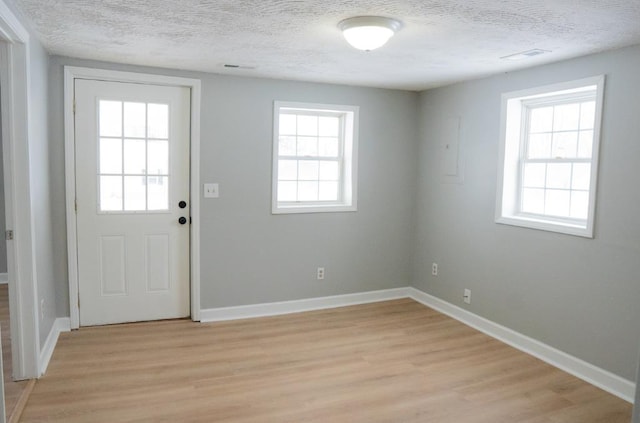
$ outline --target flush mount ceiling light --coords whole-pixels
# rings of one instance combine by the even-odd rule
[[[371,16],[362,16],[345,19],[338,24],[338,28],[343,31],[343,34],[348,43],[357,49],[367,51],[376,49],[384,45],[394,34],[401,26],[401,22],[391,18]]]

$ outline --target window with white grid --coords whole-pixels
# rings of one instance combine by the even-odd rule
[[[593,237],[593,216],[595,205],[595,194],[603,79],[599,77],[529,91],[506,94],[503,98],[503,140],[501,152],[503,160],[501,170],[496,222]]]
[[[274,118],[273,203],[273,213],[295,213],[341,211],[352,211],[356,209],[356,193],[357,108],[350,106],[325,105],[276,102]]]

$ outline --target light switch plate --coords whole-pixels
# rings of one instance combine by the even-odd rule
[[[207,198],[218,198],[219,196],[219,184],[217,183],[205,183],[204,186],[204,197]]]

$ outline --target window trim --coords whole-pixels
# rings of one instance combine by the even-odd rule
[[[605,75],[596,76],[518,91],[503,93],[501,101],[501,120],[495,218],[496,223],[554,232],[590,238],[594,238],[594,228],[598,173]],[[588,213],[586,221],[567,218],[528,214],[519,211],[519,206],[522,176],[522,153],[524,149],[527,107],[534,104],[554,103],[568,96],[579,96],[581,92],[586,92],[595,86],[596,103],[592,150]]]
[[[312,213],[357,211],[357,188],[359,107],[355,106],[279,101],[274,101],[273,129],[272,178],[272,214]],[[338,201],[279,202],[277,198],[278,182],[278,162],[282,157],[294,160],[303,160],[308,159],[323,160],[322,157],[279,156],[279,119],[282,109],[290,109],[301,115],[307,110],[309,115],[320,116],[324,114],[330,116],[342,115],[341,123],[342,141],[339,146],[341,154],[339,189],[340,197]]]

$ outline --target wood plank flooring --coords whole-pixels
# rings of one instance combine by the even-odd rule
[[[8,422],[11,415],[12,415],[17,405],[29,382],[25,381],[14,382],[12,379],[12,354],[11,347],[10,324],[8,289],[8,284],[0,284],[0,325],[2,352],[3,368],[5,395],[5,409]]]
[[[519,423],[629,423],[632,405],[407,298],[401,300],[265,318],[220,323],[200,324],[182,320],[88,328],[61,335],[46,376],[38,380],[20,421],[24,422],[223,422],[246,423],[285,422],[334,422]]]

